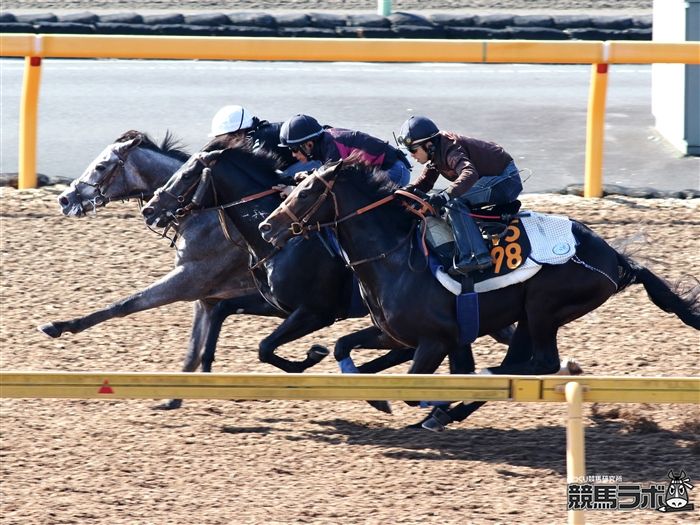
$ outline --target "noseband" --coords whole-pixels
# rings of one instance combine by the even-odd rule
[[[338,206],[337,199],[332,190],[336,180],[335,178],[328,182],[317,174],[313,172],[310,176],[318,180],[324,184],[325,188],[323,192],[319,197],[303,215],[299,219],[289,207],[285,201],[281,204],[280,208],[292,221],[290,225],[290,231],[295,236],[303,235],[306,232],[319,229],[326,225],[318,224],[313,228],[307,225],[310,218],[323,204],[329,195],[332,196],[335,210],[335,217],[333,222],[328,224],[336,224],[338,216]]]
[[[105,175],[99,180],[93,183],[87,181],[79,180],[76,181],[76,190],[82,200],[83,196],[80,192],[78,187],[80,184],[91,187],[95,189],[100,200],[99,204],[107,204],[111,199],[104,193],[103,188],[108,185],[116,175],[119,169],[124,167],[126,161],[126,157],[124,157],[115,150],[111,152],[118,158],[116,165]],[[97,198],[94,198],[92,202],[97,203]]]

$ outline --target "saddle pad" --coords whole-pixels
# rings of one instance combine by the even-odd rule
[[[525,230],[531,246],[530,254],[521,266],[507,274],[481,280],[475,279],[474,290],[478,293],[482,293],[495,290],[525,281],[535,275],[541,268],[543,264],[565,264],[575,253],[576,242],[572,230],[572,224],[569,218],[561,216],[544,214],[528,211],[519,218]],[[429,260],[432,273],[441,284],[449,291],[455,295],[461,295],[461,284],[450,276],[446,272],[436,257],[431,254]]]
[[[568,217],[540,213],[529,211],[520,218],[531,244],[531,252],[529,257],[539,264],[549,264],[556,265],[566,263],[575,253],[576,242],[572,230],[572,223]]]

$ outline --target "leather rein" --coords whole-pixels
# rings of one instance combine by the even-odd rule
[[[400,189],[396,190],[391,194],[339,218],[339,211],[337,199],[333,189],[336,180],[335,178],[328,182],[316,173],[309,175],[322,182],[325,187],[323,192],[314,204],[299,217],[295,214],[284,201],[279,209],[292,220],[289,229],[293,236],[306,236],[312,232],[319,231],[324,228],[331,227],[336,231],[339,224],[373,210],[395,200],[397,195],[407,198],[420,205],[418,209],[410,204],[403,202],[401,203],[407,211],[417,216],[421,221],[425,221],[427,214],[435,215],[435,210],[427,201],[408,191]],[[316,212],[329,196],[333,198],[335,220],[324,223],[317,222],[314,224],[309,224],[311,216]],[[350,268],[369,262],[386,258],[391,253],[397,250],[412,238],[416,225],[414,224],[409,233],[390,249],[375,256],[347,263]],[[425,239],[426,229],[424,227],[422,237],[422,247],[424,255],[427,256],[428,251]]]
[[[211,161],[206,161],[201,154],[196,156],[196,160],[204,166],[201,176],[197,179],[179,195],[175,195],[169,191],[162,188],[157,189],[156,194],[163,193],[168,195],[179,203],[184,203],[187,196],[194,192],[191,201],[171,214],[172,219],[171,224],[179,225],[177,220],[188,215],[194,215],[211,211],[216,211],[221,229],[226,239],[243,250],[248,248],[234,239],[230,234],[224,210],[238,205],[257,200],[283,191],[274,187],[257,193],[246,196],[236,201],[224,204],[218,204],[218,195],[216,191],[216,187],[212,182]],[[209,185],[211,185],[215,206],[207,207],[201,207],[201,202]],[[261,259],[248,269],[255,270],[276,254],[276,248],[267,256]]]

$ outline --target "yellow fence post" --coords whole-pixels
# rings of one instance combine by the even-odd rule
[[[21,102],[19,129],[19,166],[18,189],[37,188],[36,160],[37,142],[38,106],[39,90],[41,74],[41,57],[25,57],[25,64]]]
[[[584,197],[602,197],[602,176],[604,129],[608,75],[608,64],[593,64],[592,66],[587,119],[585,173]]]
[[[582,418],[582,391],[583,387],[577,382],[568,382],[565,387],[565,396],[567,403],[568,411],[567,434],[567,483],[581,483],[582,479],[585,475],[585,463],[584,430]],[[585,521],[584,511],[580,510],[568,510],[568,521],[569,525],[583,525]]]

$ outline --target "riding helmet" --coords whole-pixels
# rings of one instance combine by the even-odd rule
[[[402,124],[397,141],[402,146],[409,148],[427,141],[439,134],[439,130],[435,123],[426,117],[420,116],[412,116]]]
[[[281,127],[280,132],[280,146],[287,147],[297,145],[321,135],[323,129],[316,119],[310,116],[302,114],[298,114],[284,121]]]
[[[221,108],[215,115],[212,120],[211,127],[211,131],[208,136],[213,137],[241,130],[252,128],[254,125],[253,115],[240,105],[228,105]]]

